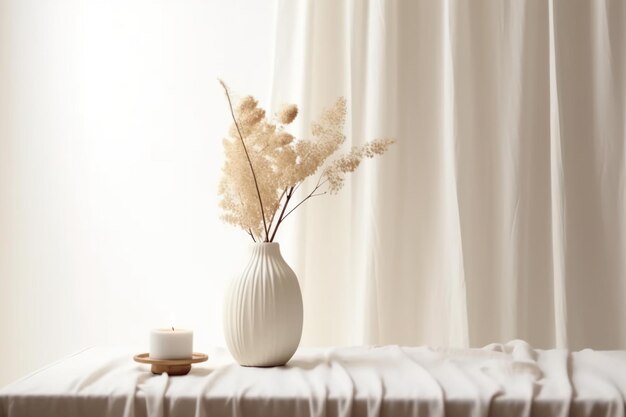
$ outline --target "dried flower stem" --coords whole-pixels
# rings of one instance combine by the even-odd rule
[[[227,86],[222,80],[218,80],[224,89],[229,105],[230,112],[235,125],[249,164],[250,169],[253,177],[260,206],[261,214],[263,222],[266,237],[265,242],[269,242],[269,235],[265,217],[264,209],[260,191],[259,188],[256,175],[245,143],[239,125],[235,116],[233,107],[230,95]],[[250,234],[254,241],[254,237],[250,231]]]
[[[287,193],[285,202],[282,208],[281,213],[276,224],[270,240],[272,243],[274,239],[278,229],[284,218],[284,214],[290,200],[294,193],[294,187],[291,187]]]
[[[325,182],[319,183],[319,182],[309,194],[295,206],[288,212],[283,216],[281,216],[279,223],[285,220],[289,214],[290,214],[302,204],[309,199],[316,196],[319,196],[327,194],[327,191],[322,192],[316,194],[315,192],[327,181],[323,181]]]
[[[272,224],[274,221],[275,216],[276,218],[276,212],[277,214],[278,210],[276,210],[270,219],[270,224],[268,228],[268,229],[271,233],[272,229]],[[279,204],[282,200],[283,202],[283,198],[289,189],[290,188],[285,188],[278,198],[278,199]],[[273,239],[270,239],[270,243],[272,240]]]
[[[327,194],[327,191],[315,194],[317,193],[315,192],[327,182],[326,180],[320,182],[323,175],[322,174],[313,190],[302,200],[295,206],[285,214],[286,209],[291,198],[294,194],[296,189],[299,187],[300,183],[293,187],[291,187],[284,205],[283,204],[282,210],[271,237],[270,242],[273,241],[278,229],[280,225],[288,216],[290,214],[306,201],[312,197],[319,196]]]

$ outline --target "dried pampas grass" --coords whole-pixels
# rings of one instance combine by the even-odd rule
[[[245,230],[256,242],[270,242],[274,240],[277,230],[286,217],[308,199],[328,193],[336,193],[343,187],[345,175],[356,170],[363,159],[383,154],[395,140],[381,139],[370,142],[361,147],[355,147],[347,154],[328,162],[346,140],[343,132],[346,116],[346,100],[341,96],[331,108],[326,110],[318,121],[312,124],[312,133],[316,140],[301,140],[285,131],[285,127],[294,121],[298,114],[298,108],[295,104],[286,105],[271,118],[266,118],[266,111],[258,107],[258,101],[250,96],[244,97],[235,105],[229,90],[225,83],[219,80],[226,94],[233,122],[228,137],[223,140],[225,155],[222,178],[218,189],[223,220]],[[321,173],[313,190],[291,208],[289,206],[299,185],[321,169]]]

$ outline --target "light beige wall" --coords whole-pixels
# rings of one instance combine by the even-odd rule
[[[216,186],[221,164],[221,138],[229,123],[224,98],[215,78],[222,77],[237,91],[267,97],[273,29],[274,3],[246,1],[90,0],[0,0],[0,386],[70,352],[95,344],[122,344],[146,348],[149,327],[169,324],[169,315],[175,314],[177,324],[195,329],[196,349],[205,351],[207,344],[221,344],[220,301],[224,282],[240,265],[231,254],[242,253],[237,247],[247,242],[246,236],[220,223],[217,210]]]

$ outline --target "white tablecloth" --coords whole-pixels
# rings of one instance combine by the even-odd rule
[[[236,365],[224,349],[210,352],[209,362],[194,366],[189,376],[177,377],[151,375],[148,366],[132,362],[133,351],[96,347],[78,353],[31,374],[0,390],[0,416],[226,416],[325,416],[568,416],[624,416],[626,392],[626,352],[585,350],[573,353],[561,350],[535,350],[521,340],[502,345],[496,344],[480,349],[458,350],[392,346],[321,349],[300,349],[287,366],[274,368],[246,368]]]

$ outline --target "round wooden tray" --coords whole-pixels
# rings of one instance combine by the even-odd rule
[[[191,369],[191,364],[196,363],[203,362],[208,360],[208,355],[201,353],[197,353],[193,352],[192,358],[186,359],[153,359],[149,357],[149,353],[143,353],[135,355],[133,358],[136,362],[147,364],[151,364],[151,372],[154,374],[159,374],[166,373],[171,376],[182,375],[186,375]]]

